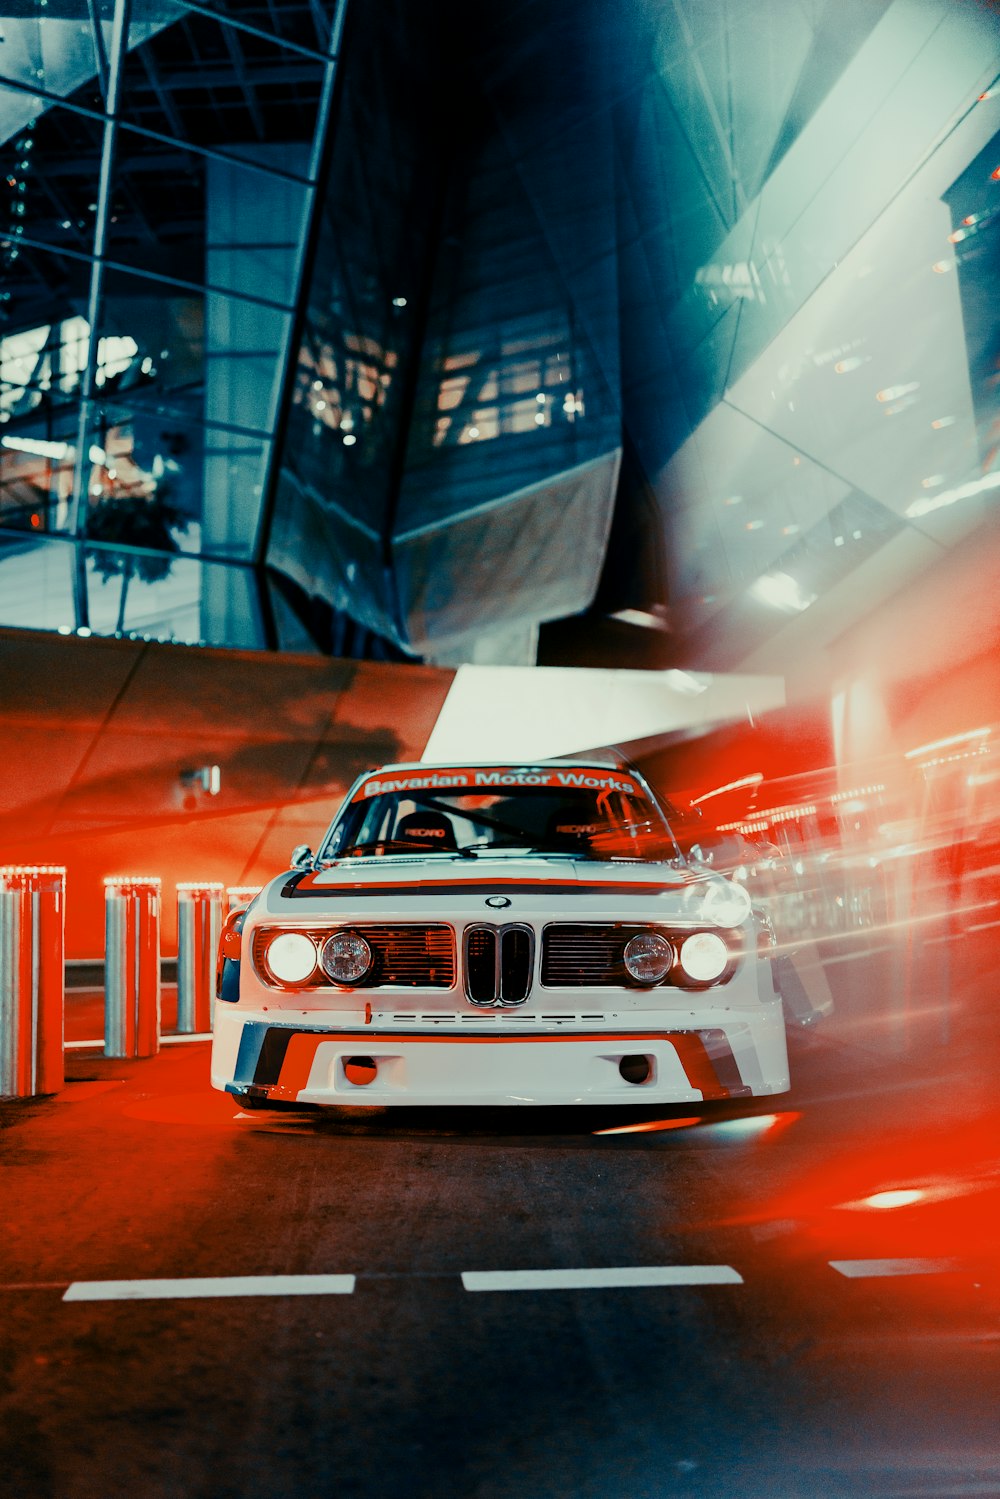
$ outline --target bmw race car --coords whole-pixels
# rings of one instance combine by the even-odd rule
[[[782,1006],[772,978],[770,927],[740,885],[698,867],[682,855],[663,809],[638,773],[614,764],[565,760],[525,765],[392,765],[357,780],[316,851],[297,849],[290,868],[269,882],[247,909],[229,916],[220,945],[211,1083],[253,1107],[292,1103],[316,1105],[567,1104],[672,1103],[782,1093],[789,1085]]]

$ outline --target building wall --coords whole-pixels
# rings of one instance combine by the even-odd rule
[[[176,647],[161,644],[0,630],[0,749],[4,771],[0,804],[0,863],[51,862],[67,866],[67,954],[92,958],[103,953],[103,876],[126,873],[159,875],[164,883],[163,950],[177,950],[173,886],[180,880],[205,879],[234,884],[262,882],[285,866],[295,844],[316,842],[346,790],[357,774],[378,763],[419,758],[452,681],[451,670]],[[216,764],[222,784],[214,797],[181,774]]]

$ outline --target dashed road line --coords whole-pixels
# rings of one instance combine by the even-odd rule
[[[348,1274],[322,1275],[282,1275],[143,1280],[124,1280],[73,1282],[66,1290],[62,1301],[102,1301],[231,1297],[352,1294],[355,1288],[356,1276]]]
[[[674,1266],[653,1266],[472,1272],[462,1272],[461,1278],[465,1290],[471,1292],[577,1289],[723,1284],[743,1284],[743,1277],[729,1265],[678,1265]]]
[[[62,1289],[64,1302],[90,1302],[260,1297],[347,1295],[354,1294],[359,1274],[280,1275],[235,1276],[87,1281],[43,1281],[0,1284],[0,1293]],[[642,1288],[747,1284],[742,1274],[728,1264],[703,1264],[473,1271],[460,1272],[462,1288],[471,1293],[591,1289]],[[961,1272],[969,1266],[959,1258],[893,1258],[830,1260],[827,1265],[848,1280],[881,1279]],[[361,1280],[449,1280],[455,1272],[361,1272]],[[751,1276],[752,1287],[763,1284],[757,1276]]]
[[[838,1260],[829,1262],[830,1266],[840,1274],[850,1279],[905,1276],[944,1273],[961,1269],[961,1262],[954,1259],[908,1258],[889,1259]]]

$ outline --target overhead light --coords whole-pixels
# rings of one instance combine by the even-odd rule
[[[5,435],[0,440],[0,445],[8,449],[22,452],[36,456],[50,458],[60,461],[70,456],[74,450],[72,446],[66,442]]]
[[[884,388],[876,393],[875,399],[881,403],[893,402],[920,389],[919,382],[909,382]]]
[[[941,508],[947,507],[962,500],[993,489],[1000,488],[1000,470],[988,474],[979,479],[950,490],[946,490],[935,496],[918,499],[909,505],[905,513],[910,518],[918,518]]]
[[[614,612],[610,617],[626,624],[659,631],[667,631],[669,627],[666,618],[650,611],[628,608]]]
[[[816,601],[818,594],[807,592],[790,574],[782,572],[762,575],[748,590],[758,600],[782,611],[791,614],[804,611]]]

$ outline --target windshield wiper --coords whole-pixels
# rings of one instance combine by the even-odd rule
[[[464,846],[461,852],[466,853],[481,850],[501,849],[506,850],[516,849],[531,854],[546,854],[563,855],[571,857],[590,857],[586,854],[582,854],[575,849],[564,846],[558,847],[548,844],[533,844],[526,838],[522,840],[506,842],[484,841]]]
[[[387,839],[352,845],[335,856],[339,859],[380,851],[387,852],[401,852],[422,855],[429,853],[476,857],[474,854],[468,855],[467,849],[443,847],[429,840],[422,842],[414,838],[408,839]]]

